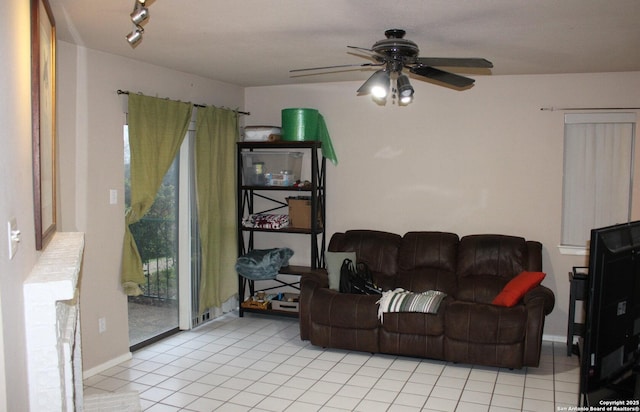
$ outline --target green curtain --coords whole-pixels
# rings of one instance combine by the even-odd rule
[[[177,154],[188,129],[193,106],[192,104],[145,96],[131,93],[128,99],[128,106],[131,185],[131,205],[126,211],[122,261],[121,282],[126,295],[135,296],[142,293],[139,285],[145,282],[141,258],[135,241],[129,228],[130,225],[140,220],[148,211],[152,205],[162,181]]]
[[[224,302],[237,293],[238,288],[236,271],[234,267],[237,256],[237,238],[235,178],[235,143],[238,138],[237,113],[230,110],[213,107],[206,107],[197,109],[195,158],[196,164],[196,178],[198,213],[202,253],[200,294],[199,301],[200,314],[210,307],[220,307]]]

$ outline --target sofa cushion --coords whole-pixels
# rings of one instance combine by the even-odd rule
[[[432,314],[427,314],[414,312],[404,313],[384,313],[384,320],[381,324],[381,328],[389,333],[395,333],[411,335],[430,336],[439,336],[444,335],[444,322],[447,305],[453,300],[449,297],[445,297],[440,304],[439,312]]]
[[[448,304],[445,313],[445,333],[447,337],[454,340],[483,344],[511,344],[523,341],[527,325],[527,317],[526,308],[522,305],[510,308],[459,301],[453,301]]]
[[[456,258],[459,239],[457,235],[452,233],[440,232],[415,231],[406,233],[403,237],[401,242],[398,256],[399,262],[399,266],[401,270],[412,270],[418,268],[430,268],[439,269],[449,272],[454,272],[456,269]]]
[[[528,269],[526,265],[528,261],[526,240],[520,237],[501,235],[470,235],[462,238],[458,248],[457,271],[458,279],[476,276],[494,276],[507,281],[523,271]]]
[[[431,290],[438,290],[448,294],[454,294],[456,287],[456,278],[455,271],[458,237],[455,233],[415,231],[406,233],[402,240],[398,255],[398,273],[392,285],[388,285],[390,289],[399,288],[420,292]]]
[[[529,272],[525,271],[509,281],[498,295],[494,299],[492,302],[495,305],[510,307],[513,306],[520,301],[523,296],[529,291],[541,283],[546,274],[542,272]]]
[[[424,267],[410,270],[402,270],[393,278],[393,282],[389,285],[381,285],[388,286],[384,289],[391,289],[400,288],[417,292],[422,292],[430,290],[437,290],[450,295],[454,294],[457,288],[456,274],[447,270]]]
[[[380,329],[390,333],[396,333],[409,335],[430,336],[440,336],[444,334],[444,310],[436,314],[406,313],[391,313],[385,314],[385,320]]]
[[[462,301],[486,304],[490,304],[497,295],[501,292],[506,282],[504,279],[490,275],[476,275],[478,276],[467,277],[459,279],[458,283],[458,287],[455,293],[455,298]]]

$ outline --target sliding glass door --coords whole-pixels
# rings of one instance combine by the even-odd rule
[[[151,209],[142,219],[130,227],[143,263],[145,283],[140,286],[144,294],[134,297],[128,297],[129,333],[130,346],[133,350],[137,347],[154,341],[178,331],[179,321],[179,289],[178,284],[179,272],[178,251],[179,215],[180,163],[178,155],[164,178]],[[127,127],[125,126],[125,206],[130,207],[129,149]]]

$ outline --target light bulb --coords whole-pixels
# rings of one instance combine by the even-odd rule
[[[374,98],[379,99],[383,99],[387,97],[388,91],[388,87],[384,87],[383,85],[376,85],[371,88],[371,93]]]

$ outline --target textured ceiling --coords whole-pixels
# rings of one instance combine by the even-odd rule
[[[133,28],[129,17],[135,0],[49,0],[56,20],[58,38],[63,41],[181,71],[242,86],[252,86],[366,79],[370,73],[360,70],[346,70],[315,75],[291,76],[289,69],[345,64],[360,64],[368,61],[350,52],[347,45],[369,48],[383,38],[385,29],[399,28],[407,30],[406,38],[418,43],[421,57],[483,57],[493,62],[494,68],[486,72],[456,71],[476,76],[489,75],[640,71],[640,0],[400,0],[396,1],[380,0],[226,0],[147,0],[150,17],[146,23],[143,40],[133,49],[124,38]]]

